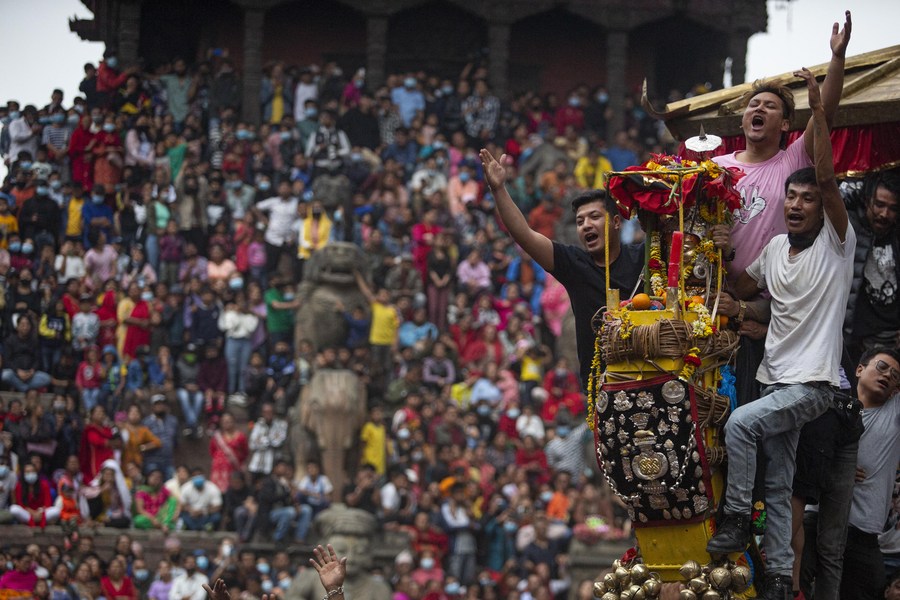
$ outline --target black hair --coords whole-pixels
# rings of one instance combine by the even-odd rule
[[[882,172],[874,176],[871,185],[869,197],[867,199],[870,203],[873,200],[878,188],[882,187],[892,194],[899,203],[900,201],[900,170],[895,169]]]
[[[858,365],[867,366],[869,363],[875,356],[883,354],[893,358],[900,365],[900,352],[896,349],[888,347],[876,347],[865,351],[860,358]]]
[[[784,189],[786,195],[788,193],[788,189],[791,184],[798,185],[812,185],[817,186],[817,182],[815,170],[813,167],[805,167],[795,171],[786,179]]]
[[[576,214],[580,207],[588,203],[597,202],[602,203],[608,215],[613,215],[618,214],[618,208],[614,200],[605,190],[599,189],[584,192],[572,199],[571,204],[572,212]]]

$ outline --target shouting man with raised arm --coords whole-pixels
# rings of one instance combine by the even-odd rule
[[[544,269],[562,283],[568,293],[575,317],[577,348],[582,386],[586,390],[594,346],[594,335],[591,325],[592,316],[606,303],[605,279],[606,248],[609,248],[610,285],[619,290],[623,298],[630,298],[643,269],[644,250],[642,244],[624,245],[620,243],[619,234],[621,219],[614,201],[602,189],[586,192],[572,199],[572,209],[575,213],[577,232],[582,248],[562,244],[553,241],[530,228],[524,216],[515,204],[506,189],[506,155],[501,156],[499,161],[483,148],[479,154],[483,164],[485,177],[495,199],[497,214],[516,243]],[[605,241],[606,219],[610,219],[609,226],[610,240]]]
[[[738,276],[735,288],[738,297],[746,299],[765,289],[771,296],[771,319],[762,363],[756,377],[764,387],[761,399],[739,407],[730,417],[725,428],[729,462],[724,515],[706,549],[715,556],[744,551],[750,538],[751,493],[756,469],[757,444],[761,442],[767,462],[765,486],[768,520],[765,542],[767,577],[762,598],[783,600],[792,597],[791,503],[790,499],[800,427],[824,413],[833,402],[833,389],[839,385],[838,367],[841,355],[841,327],[852,275],[855,236],[836,183],[827,121],[818,84],[806,68],[794,74],[806,80],[812,114],[815,169],[800,169],[788,177],[785,185],[784,218],[788,233],[773,237],[753,263]]]

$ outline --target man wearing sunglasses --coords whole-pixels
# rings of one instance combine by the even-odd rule
[[[875,348],[864,353],[855,371],[856,393],[862,408],[861,416],[847,404],[849,396],[839,395],[836,406],[803,428],[797,450],[797,469],[794,480],[793,495],[796,567],[799,577],[795,588],[810,597],[813,581],[817,600],[879,597],[884,583],[884,568],[878,541],[890,507],[896,469],[900,455],[900,397],[897,393],[900,382],[900,351],[888,348]],[[803,517],[804,504],[808,510]]]

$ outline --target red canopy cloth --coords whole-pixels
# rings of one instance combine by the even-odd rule
[[[836,172],[839,177],[854,177],[861,176],[868,172],[892,168],[900,166],[900,122],[885,123],[838,128],[833,129],[831,133]],[[723,143],[711,156],[729,153],[745,149],[744,135],[723,137]],[[697,154],[686,149],[682,143],[677,154],[696,161]],[[788,143],[796,139],[802,134],[802,129],[788,133]]]

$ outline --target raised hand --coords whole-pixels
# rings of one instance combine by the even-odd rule
[[[810,109],[817,109],[823,107],[819,85],[812,73],[805,67],[803,67],[798,71],[793,72],[794,76],[804,79],[806,81],[809,98],[809,105]]]
[[[339,559],[331,544],[327,544],[327,549],[319,545],[313,550],[314,558],[310,558],[310,563],[318,572],[322,586],[323,586],[327,592],[342,586],[346,576],[346,572],[347,556]]]
[[[839,29],[839,23],[835,22],[832,29],[832,34],[830,40],[830,45],[834,55],[843,58],[845,54],[851,35],[852,26],[851,13],[848,9],[845,13],[845,21],[843,29]]]
[[[499,162],[487,149],[482,149],[479,153],[482,163],[485,179],[492,190],[496,190],[505,184],[507,177],[506,169],[503,165],[507,158],[506,154],[501,155]]]
[[[209,596],[210,600],[230,600],[230,594],[223,579],[219,578],[215,582],[212,588],[210,588],[209,584],[204,583],[202,586]]]

